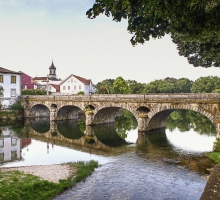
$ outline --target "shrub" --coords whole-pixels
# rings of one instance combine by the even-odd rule
[[[80,91],[76,94],[79,95],[83,95],[86,94],[82,91]]]
[[[25,89],[23,90],[22,90],[21,94],[24,95],[46,95],[47,91],[43,89]]]

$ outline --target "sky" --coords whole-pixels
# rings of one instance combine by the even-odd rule
[[[201,77],[208,76],[218,76],[220,69],[212,67],[210,68],[194,67],[188,63],[186,58],[179,56],[175,44],[173,44],[169,36],[159,39],[155,39],[145,43],[133,47],[130,42],[132,36],[127,30],[127,21],[125,20],[119,23],[112,21],[112,19],[102,15],[94,19],[88,19],[86,15],[86,11],[93,6],[94,0],[0,0],[0,67],[15,71],[22,71],[32,77],[41,76],[46,76],[49,72],[49,67],[53,61],[56,68],[57,76],[63,80],[72,74],[91,80],[95,84],[105,79],[115,79],[120,76],[127,80],[135,80],[141,83],[148,83],[157,79],[163,79],[167,77],[180,78],[188,78],[193,81]]]

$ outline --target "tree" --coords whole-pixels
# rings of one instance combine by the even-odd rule
[[[193,81],[190,80],[186,78],[179,78],[181,79],[177,79],[175,83],[175,91],[173,92],[178,93],[191,93],[191,89]]]
[[[163,80],[159,79],[161,80],[156,80],[149,83],[145,85],[143,92],[146,93],[173,93],[175,89],[175,87],[174,83],[164,80]]]
[[[113,84],[113,87],[115,94],[127,94],[131,93],[131,89],[129,87],[127,82],[120,76],[118,77],[117,77]]]
[[[139,94],[143,93],[144,85],[145,84],[139,83],[135,80],[127,80],[127,82],[131,92],[131,94]]]
[[[220,89],[220,78],[216,76],[208,76],[206,77],[201,77],[194,81],[191,88],[191,92],[194,93],[209,93],[218,92]]]
[[[114,93],[113,84],[113,82],[116,80],[112,79],[106,79],[101,82],[98,82],[96,86],[96,93],[99,94],[110,94]]]
[[[96,0],[92,8],[87,11],[87,17],[93,19],[102,13],[109,17],[110,15],[114,21],[119,22],[123,19],[128,19],[128,25],[127,30],[134,35],[131,39],[132,46],[139,43],[143,43],[150,40],[150,38],[160,38],[167,34],[171,35],[173,42],[176,44],[179,51],[179,55],[187,57],[189,63],[197,67],[198,66],[209,67],[213,66],[220,67],[220,61],[220,0],[179,0],[175,1],[167,0],[146,0],[148,1],[140,0]]]

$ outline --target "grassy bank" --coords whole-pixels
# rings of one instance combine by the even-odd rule
[[[78,182],[85,181],[86,177],[90,175],[94,170],[94,169],[98,167],[98,163],[94,161],[89,162],[67,163],[72,167],[77,169],[75,176],[64,180],[60,180],[59,183],[53,183],[48,181],[42,180],[38,177],[18,171],[14,171],[0,172],[0,200],[29,200],[47,200],[51,199],[65,190],[73,186]]]
[[[210,152],[212,153],[207,153],[206,156],[210,158],[214,163],[219,165],[220,163],[220,152]]]
[[[219,165],[220,163],[220,140],[218,140],[214,142],[213,148],[213,152],[207,153],[206,156],[210,158],[214,163]]]

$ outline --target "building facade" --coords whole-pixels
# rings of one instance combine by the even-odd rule
[[[21,89],[34,89],[34,83],[32,81],[32,77],[22,72],[21,73]]]
[[[2,108],[6,108],[16,102],[17,98],[17,97],[21,95],[21,72],[17,72],[13,71],[0,67],[0,86],[4,88],[1,104],[2,104]]]
[[[94,86],[91,80],[90,79],[86,79],[72,74],[65,79],[65,80],[60,83],[60,93],[63,94],[76,94],[80,92],[84,92],[84,94],[93,94],[94,92]]]

